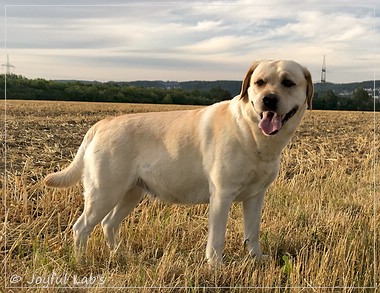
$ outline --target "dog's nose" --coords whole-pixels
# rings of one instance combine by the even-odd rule
[[[269,95],[264,96],[262,100],[263,100],[264,107],[268,109],[269,110],[276,110],[277,102],[278,104],[278,99],[277,95],[273,94],[267,94]]]

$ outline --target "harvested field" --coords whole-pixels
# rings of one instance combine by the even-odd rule
[[[96,228],[89,240],[86,260],[80,263],[74,257],[71,227],[81,213],[83,203],[80,185],[66,190],[47,189],[41,184],[46,173],[63,168],[71,161],[87,130],[97,121],[103,118],[128,113],[188,109],[192,106],[18,101],[6,101],[7,115],[2,127],[2,136],[6,126],[6,161],[0,162],[2,175],[1,218],[5,224],[1,236],[1,252],[5,264],[1,269],[1,290],[17,292],[70,292],[85,287],[90,292],[105,292],[104,287],[113,287],[109,292],[125,292],[125,287],[129,287],[128,292],[247,292],[249,287],[257,287],[273,292],[283,292],[285,288],[295,288],[294,293],[306,290],[313,292],[361,292],[372,292],[380,278],[379,250],[374,247],[375,242],[379,243],[379,233],[375,233],[379,226],[380,216],[375,213],[375,205],[379,206],[379,190],[375,195],[374,178],[380,178],[380,142],[374,139],[374,113],[319,111],[308,112],[299,130],[284,152],[280,174],[266,196],[262,220],[261,241],[264,253],[270,256],[269,261],[261,262],[250,259],[243,250],[243,231],[241,206],[236,203],[231,211],[227,229],[224,266],[218,270],[210,269],[204,260],[207,232],[207,205],[191,207],[165,204],[146,198],[123,223],[119,233],[120,244],[117,254],[110,255],[100,228]],[[380,129],[380,115],[376,114],[376,129]],[[0,106],[4,114],[5,103]]]

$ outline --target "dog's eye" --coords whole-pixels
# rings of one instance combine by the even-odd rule
[[[288,79],[284,79],[282,82],[282,85],[285,87],[289,88],[295,86],[296,84],[292,81]]]
[[[255,84],[256,85],[260,87],[264,86],[266,83],[263,79],[260,79],[256,81]]]

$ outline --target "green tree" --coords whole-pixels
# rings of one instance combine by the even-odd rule
[[[323,103],[324,109],[332,110],[336,110],[337,109],[338,99],[337,95],[331,90],[328,90],[325,94],[323,98]]]
[[[164,98],[162,101],[162,103],[167,104],[173,104],[173,100],[169,92]]]
[[[219,86],[217,87],[213,87],[209,92],[211,100],[216,101],[220,101],[227,100],[231,99],[231,95],[229,91],[223,89]]]
[[[361,88],[359,88],[355,90],[352,96],[352,103],[353,109],[358,110],[371,110],[373,107],[373,102],[372,98],[365,89]]]

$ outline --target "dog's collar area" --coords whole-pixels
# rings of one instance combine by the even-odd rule
[[[259,125],[258,125],[265,135],[269,136],[278,133],[278,132],[289,119],[291,119],[298,110],[297,106],[290,111],[286,114],[284,115],[280,115],[274,112],[270,111],[265,111],[259,114],[260,120]]]

